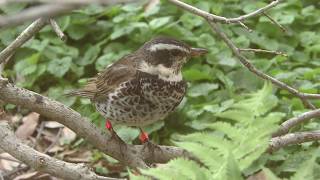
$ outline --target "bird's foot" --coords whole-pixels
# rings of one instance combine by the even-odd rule
[[[158,145],[151,142],[147,133],[145,132],[140,128],[138,129],[140,129],[140,133],[139,138],[141,142],[142,145],[143,143],[144,148],[148,148],[149,150],[153,151],[158,148],[161,148]]]

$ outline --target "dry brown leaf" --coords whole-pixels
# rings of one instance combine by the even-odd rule
[[[150,10],[160,3],[160,0],[149,0],[147,4],[146,4],[144,9],[145,11],[146,12]]]
[[[28,180],[35,177],[36,175],[37,177],[38,172],[29,172],[24,174],[23,174],[15,177],[13,180]]]
[[[268,180],[266,175],[264,171],[260,170],[262,171],[259,171],[259,172],[248,177],[247,180]]]
[[[39,121],[39,114],[35,112],[33,112],[29,114],[22,119],[23,123],[21,126],[19,126],[15,133],[17,137],[23,140],[25,140],[35,132],[33,131],[35,131]]]
[[[11,119],[12,123],[15,124],[19,123],[21,121],[22,117],[22,115],[18,114],[14,115],[13,115]]]
[[[76,133],[75,133],[70,129],[66,127],[64,127],[62,131],[62,134],[59,140],[60,144],[60,145],[69,144],[75,140],[76,138]]]
[[[45,127],[48,128],[54,129],[55,128],[62,128],[65,126],[63,125],[62,124],[55,121],[48,121],[45,123]]]
[[[0,154],[0,170],[5,170],[10,171],[19,166],[19,164],[20,164],[18,160],[11,156],[11,155],[7,153],[4,153]]]
[[[92,152],[88,150],[79,150],[75,151],[71,154],[68,155],[64,157],[65,160],[69,162],[78,162],[76,163],[85,162],[90,162],[92,156]]]
[[[77,149],[74,149],[70,150],[66,150],[59,154],[59,156],[63,157],[62,158],[66,156],[69,156],[77,152]]]
[[[5,118],[6,114],[3,108],[0,107],[0,120],[6,119]]]
[[[55,146],[49,149],[48,152],[49,153],[55,153],[60,152],[64,150],[64,148],[58,145],[55,145]]]
[[[54,141],[56,137],[56,133],[49,131],[51,130],[46,129],[42,131],[43,138],[51,143],[52,142]]]

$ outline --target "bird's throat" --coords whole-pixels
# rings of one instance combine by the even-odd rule
[[[159,78],[165,81],[177,82],[182,81],[182,76],[181,71],[174,68],[168,68],[161,64],[156,65],[152,65],[144,61],[140,64],[140,65],[138,70],[140,71],[154,75],[158,75]]]

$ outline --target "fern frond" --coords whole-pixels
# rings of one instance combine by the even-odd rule
[[[320,150],[318,149],[314,150],[313,150],[311,158],[300,165],[300,166],[297,170],[295,174],[290,178],[290,180],[294,180],[309,179],[314,179],[314,175],[313,174],[314,168],[317,163],[315,162],[317,157],[320,155]]]
[[[202,145],[198,143],[190,142],[175,142],[175,144],[185,149],[188,149],[188,151],[195,155],[206,167],[208,167],[211,172],[214,172],[221,167],[221,162],[224,161],[224,157],[217,155],[219,154],[217,151]]]
[[[222,170],[217,174],[220,175],[216,178],[219,179],[238,180],[242,180],[243,178],[241,174],[238,163],[235,159],[232,153],[233,152],[229,152],[228,157],[227,155],[226,161],[224,161]]]
[[[268,82],[266,82],[261,90],[260,90],[255,93],[253,93],[249,94],[249,98],[246,99],[234,104],[232,107],[236,109],[240,109],[247,110],[251,111],[254,116],[259,116],[265,114],[277,105],[278,101],[277,97],[272,94],[272,84]]]
[[[201,144],[210,148],[217,149],[215,150],[219,151],[219,155],[225,154],[232,148],[232,144],[222,136],[219,136],[215,134],[206,132],[201,132],[197,133],[194,133],[182,136],[178,136],[179,141],[192,142],[200,143]]]
[[[208,125],[208,128],[214,129],[220,131],[226,135],[226,136],[234,141],[240,141],[242,140],[243,132],[240,130],[235,126],[230,124],[231,123],[223,122],[217,122],[210,125]]]
[[[206,168],[200,167],[200,165],[193,161],[181,158],[177,158],[172,160],[168,163],[158,168],[142,169],[141,168],[141,172],[145,175],[162,180],[175,180],[179,179],[184,180],[182,179],[199,180],[204,180],[208,179],[209,180],[212,175],[211,174]]]

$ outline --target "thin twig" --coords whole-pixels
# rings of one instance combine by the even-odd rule
[[[240,21],[239,20],[239,24],[250,33],[254,30],[251,29],[243,23]]]
[[[280,28],[283,32],[287,32],[287,29],[276,21],[269,15],[265,12],[261,13],[268,18],[272,23]]]
[[[45,123],[43,120],[40,125],[40,127],[37,132],[37,136],[36,136],[34,144],[33,143],[32,148],[35,148],[42,134],[45,124]]]
[[[0,0],[0,5],[3,5],[11,3],[40,3],[57,4],[81,4],[83,5],[95,3],[96,4],[106,5],[110,5],[122,3],[126,3],[138,1],[136,0],[54,0],[56,1],[48,0]]]
[[[177,6],[181,7],[181,8],[199,16],[200,16],[210,21],[216,22],[227,23],[238,23],[238,24],[244,20],[249,18],[254,17],[263,13],[279,4],[282,0],[275,0],[270,3],[262,8],[252,12],[245,15],[234,18],[228,18],[221,16],[215,15],[202,10],[194,7],[186,3],[182,2],[178,0],[168,0],[168,1]]]
[[[62,133],[63,127],[60,127],[58,132],[55,138],[54,137],[54,141],[50,144],[48,148],[47,147],[43,153],[45,154],[49,153],[47,152],[49,151],[56,145],[59,140],[60,137]]]
[[[287,133],[288,133],[291,128],[307,121],[313,118],[320,117],[320,109],[317,109],[312,111],[306,112],[296,117],[294,117],[282,123],[277,131],[272,134],[273,137],[275,137],[283,135]]]
[[[270,140],[269,147],[267,151],[269,152],[273,152],[278,150],[283,147],[290,145],[303,143],[305,142],[316,141],[320,140],[320,131],[313,131],[309,132],[300,132],[287,134],[283,136],[275,137]]]
[[[260,49],[244,48],[238,48],[239,51],[245,51],[261,53],[268,53],[272,54],[279,55],[286,57],[288,57],[288,55],[284,53],[279,51],[275,51]]]
[[[77,5],[71,5],[51,4],[43,4],[45,5],[40,5],[33,7],[31,7],[20,12],[19,14],[13,15],[0,16],[0,26],[1,28],[19,25],[24,23],[27,21],[33,20],[39,18],[39,17],[44,18],[49,18],[66,13],[71,11],[71,10],[79,8],[79,6]]]
[[[52,28],[60,39],[63,41],[66,41],[67,40],[67,36],[63,33],[56,21],[53,19],[48,20],[50,21],[50,24]]]
[[[44,4],[36,6],[31,7],[22,11],[17,14],[13,15],[0,16],[0,26],[1,28],[19,25],[24,23],[28,21],[34,20],[41,17],[44,18],[51,18],[70,12],[75,9],[78,9],[87,4],[93,3],[91,2],[93,1],[83,0],[71,0],[67,1],[61,0],[59,2],[55,1],[42,1],[48,4]],[[110,1],[104,0],[95,0],[95,2],[107,5],[117,4],[127,2],[131,2],[134,0],[108,0]],[[12,2],[14,1],[6,1],[6,0],[3,2],[0,1],[0,5],[5,3]],[[38,1],[24,1],[27,2],[40,2]]]
[[[214,15],[190,5],[182,2],[178,0],[167,0],[177,6],[196,15],[200,16],[206,19],[210,25],[212,29],[227,45],[231,49],[233,53],[248,70],[252,72],[261,78],[270,81],[275,85],[282,89],[286,90],[297,97],[299,97],[305,106],[311,109],[316,109],[315,106],[307,99],[320,99],[320,94],[313,94],[303,93],[292,87],[262,72],[252,65],[247,58],[240,53],[239,49],[235,45],[226,35],[221,28],[216,22],[238,23],[248,18],[253,17],[262,13],[266,11],[275,6],[281,2],[281,0],[277,0],[273,1],[268,5],[253,12],[236,18],[227,18],[219,16]]]
[[[292,94],[300,98],[305,105],[309,108],[311,109],[315,109],[314,105],[310,103],[308,99],[305,96],[305,94],[300,92],[292,87],[278,80],[273,77],[266,74],[259,70],[252,64],[249,61],[246,57],[241,54],[239,50],[234,44],[226,35],[219,26],[219,25],[213,22],[209,21],[208,22],[212,29],[227,45],[232,51],[233,53],[248,70],[255,74],[259,77],[266,80],[270,81],[275,85],[282,89],[284,89],[288,91]]]
[[[39,31],[47,24],[47,20],[44,18],[40,18],[34,22],[23,31],[14,41],[3,50],[0,53],[0,64],[2,63],[8,58],[13,55],[16,50],[30,39],[32,38],[34,34],[35,34]]]

